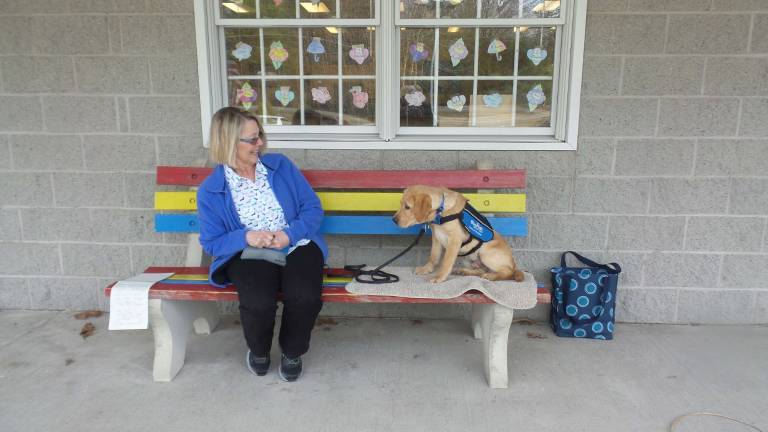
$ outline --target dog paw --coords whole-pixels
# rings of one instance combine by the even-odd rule
[[[427,265],[423,266],[422,266],[415,268],[414,273],[418,275],[425,275],[431,273],[433,270],[433,266]]]
[[[444,276],[443,277],[437,276],[430,279],[429,278],[429,282],[434,283],[439,283],[443,282],[448,278]]]

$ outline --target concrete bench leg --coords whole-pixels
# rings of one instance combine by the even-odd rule
[[[182,301],[155,299],[149,299],[149,321],[153,332],[155,347],[153,374],[154,381],[169,382],[174,378],[184,364],[187,339],[193,327],[197,334],[210,334],[219,322],[216,302]]]
[[[483,338],[484,369],[487,380],[491,388],[508,388],[508,380],[507,348],[509,332],[513,317],[513,309],[495,304],[474,304],[472,312],[472,325],[475,338]]]

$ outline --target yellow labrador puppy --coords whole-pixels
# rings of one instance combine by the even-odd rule
[[[472,267],[460,267],[455,273],[465,275],[474,275],[490,280],[509,280],[522,281],[524,277],[523,272],[518,269],[511,249],[502,236],[493,230],[491,240],[489,232],[486,237],[489,241],[482,242],[471,235],[461,220],[462,213],[468,201],[462,194],[448,189],[421,185],[413,185],[404,190],[399,209],[393,217],[394,223],[403,228],[419,224],[429,224],[433,233],[429,263],[415,269],[415,274],[424,275],[433,273],[437,265],[437,272],[429,281],[435,283],[443,282],[451,272],[458,256],[464,255],[472,261]],[[441,262],[441,252],[444,247],[445,253]]]

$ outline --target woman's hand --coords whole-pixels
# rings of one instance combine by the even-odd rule
[[[275,238],[275,233],[268,231],[248,231],[246,234],[246,240],[249,246],[257,248],[272,247],[271,245]]]
[[[284,231],[279,231],[275,232],[272,232],[273,237],[272,241],[268,246],[269,248],[278,249],[282,249],[288,246],[290,242],[290,239]]]

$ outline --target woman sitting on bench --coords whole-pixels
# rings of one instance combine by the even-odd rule
[[[210,283],[218,288],[234,282],[239,296],[241,321],[247,345],[246,364],[249,370],[260,377],[267,374],[270,364],[270,353],[277,307],[277,293],[282,291],[283,309],[279,338],[282,351],[278,375],[285,381],[296,381],[302,374],[301,356],[308,351],[311,332],[322,305],[321,298],[323,266],[327,255],[327,246],[319,232],[323,214],[320,201],[298,168],[283,154],[263,154],[267,144],[265,133],[257,116],[240,108],[226,107],[215,113],[212,120],[210,140],[210,158],[217,164],[212,173],[201,185],[197,193],[200,227],[200,242],[205,252],[214,258],[209,275]],[[270,259],[269,255],[281,257],[285,253],[285,259]],[[247,259],[249,255],[265,259]]]

